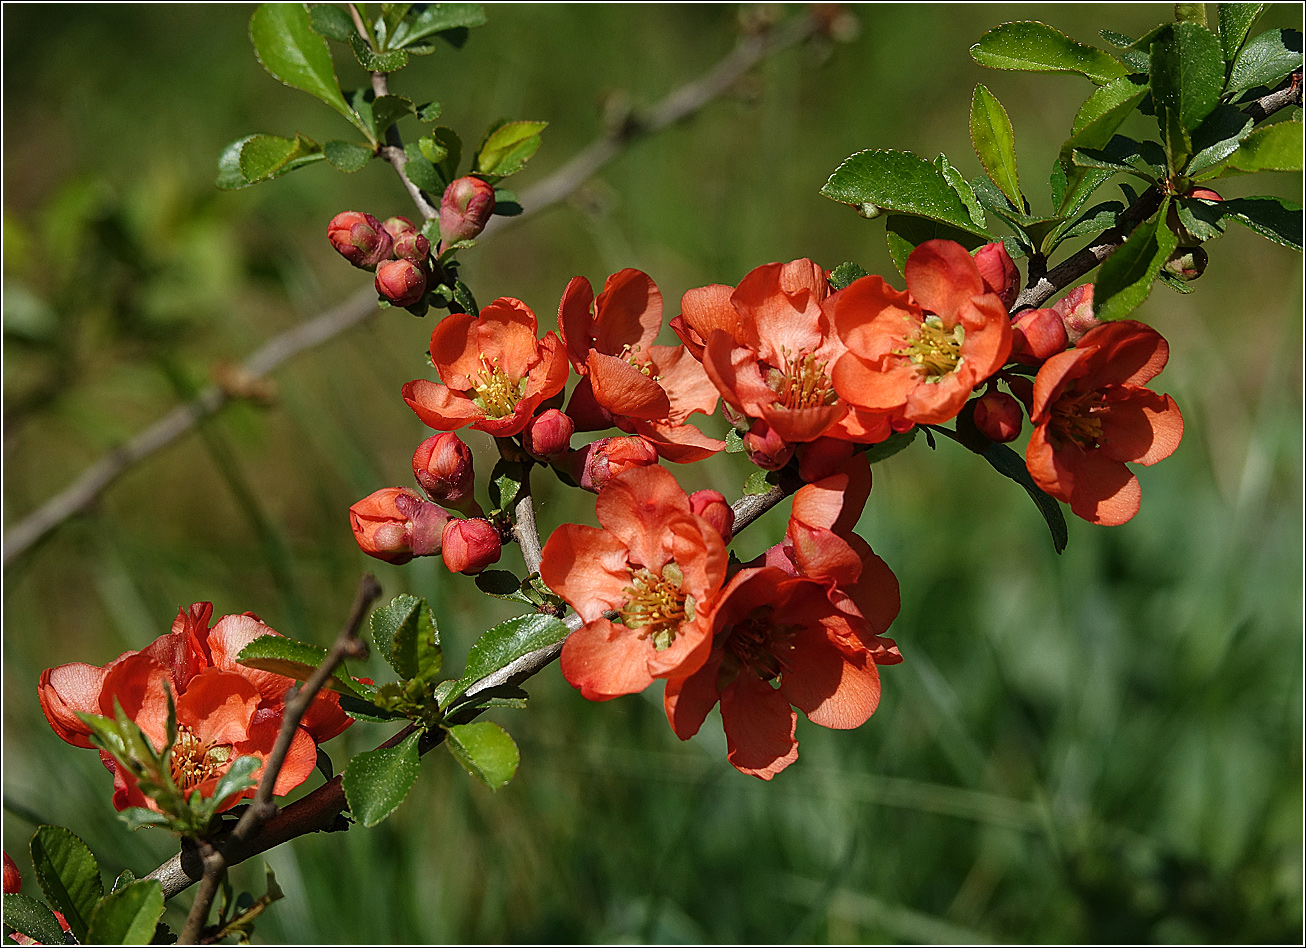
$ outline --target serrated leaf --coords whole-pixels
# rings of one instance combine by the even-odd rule
[[[257,786],[257,781],[253,775],[262,765],[263,761],[258,757],[247,755],[234,760],[215,786],[213,794],[209,799],[211,806],[216,810],[231,796]]]
[[[310,25],[313,31],[324,37],[346,43],[351,35],[356,35],[356,29],[350,16],[343,8],[331,3],[315,3],[309,9]]]
[[[243,648],[237,658],[237,663],[301,681],[307,681],[328,656],[326,649],[279,635],[264,635],[255,639]],[[344,693],[356,694],[358,690],[342,667],[337,667],[333,677],[326,682],[325,687]]]
[[[404,593],[394,598],[390,603],[373,612],[370,623],[373,638],[382,655],[402,679],[432,680],[440,673],[443,658],[438,629],[429,605],[424,599]]]
[[[1212,202],[1199,199],[1178,197],[1172,201],[1180,224],[1196,239],[1203,242],[1217,238],[1223,233],[1224,227],[1221,221],[1224,213],[1219,202]]]
[[[1227,65],[1234,63],[1253,24],[1264,8],[1265,4],[1253,3],[1219,3],[1218,25],[1223,57]]]
[[[1024,208],[1024,201],[1019,184],[1013,130],[1008,114],[997,98],[983,84],[977,84],[973,94],[970,118],[970,131],[973,147],[990,179],[1017,208]]]
[[[1108,83],[1097,90],[1081,105],[1072,124],[1071,137],[1060,147],[1061,164],[1067,177],[1065,189],[1055,202],[1061,215],[1076,213],[1066,206],[1066,195],[1075,195],[1088,170],[1073,163],[1074,149],[1100,149],[1106,147],[1116,132],[1149,92],[1148,86],[1134,77],[1126,76]]]
[[[874,464],[894,455],[909,446],[915,439],[920,429],[915,426],[905,431],[894,433],[884,440],[869,447],[865,453],[869,463]]]
[[[345,694],[341,694],[339,699],[342,710],[351,717],[356,719],[382,723],[395,720],[403,719],[405,715],[379,707],[370,701]]]
[[[981,231],[987,233],[988,225],[983,209],[972,186],[959,171],[949,161],[945,154],[940,153],[936,158],[934,163],[948,184],[958,196],[967,210],[973,225]]]
[[[267,3],[258,7],[251,17],[249,32],[258,60],[273,77],[286,84],[306,92],[325,102],[361,130],[366,131],[345,101],[335,74],[333,62],[326,40],[313,31],[309,12],[304,4],[288,3]]]
[[[976,62],[991,68],[1043,72],[1068,72],[1082,74],[1100,85],[1127,74],[1128,70],[1119,60],[1103,51],[1076,41],[1047,25],[1035,20],[1001,24],[984,34],[970,51]]]
[[[541,143],[541,133],[549,123],[540,121],[515,121],[506,123],[494,129],[487,135],[478,152],[475,162],[476,170],[481,174],[502,177],[518,172],[538,149]]]
[[[853,262],[846,262],[839,265],[831,272],[829,281],[832,289],[839,290],[846,288],[858,279],[868,275],[867,271],[859,265]],[[739,432],[732,428],[731,430],[734,434],[740,445],[735,451],[730,451],[730,441],[727,437],[727,452],[736,453],[743,450]]]
[[[417,117],[420,122],[425,123],[433,122],[439,118],[442,113],[442,106],[440,102],[432,101],[417,107]]]
[[[487,569],[478,574],[475,579],[476,587],[488,595],[504,600],[532,604],[532,600],[523,593],[521,581],[511,572],[502,570]]]
[[[819,192],[830,199],[857,207],[870,204],[879,209],[927,218],[948,225],[953,229],[988,238],[988,234],[975,224],[965,203],[936,165],[910,152],[867,150],[854,154],[841,163]]]
[[[417,142],[420,154],[433,165],[444,161],[448,154],[448,150],[431,136],[424,136],[419,138]]]
[[[482,782],[492,791],[496,791],[508,783],[515,774],[520,758],[516,744],[503,728],[491,722],[475,722],[467,724],[448,726],[446,743],[455,758],[469,774]]]
[[[124,869],[119,873],[110,889],[111,892],[115,892],[136,880],[134,873],[128,869]]]
[[[372,102],[373,120],[378,135],[384,135],[387,129],[397,121],[405,116],[417,114],[416,106],[412,101],[404,97],[396,95],[385,95],[377,98]]]
[[[458,680],[464,688],[505,667],[525,655],[561,641],[570,633],[566,625],[555,617],[542,614],[528,614],[502,622],[482,634],[470,650],[463,676]]]
[[[430,3],[418,14],[402,23],[391,37],[390,44],[395,47],[415,44],[427,37],[450,30],[474,28],[486,24],[485,7],[479,3]]]
[[[772,490],[774,484],[768,478],[769,471],[759,470],[750,474],[743,485],[743,493],[748,496],[765,494]]]
[[[726,432],[726,454],[735,454],[744,453],[746,450],[741,434],[736,428],[732,427]]]
[[[96,905],[90,921],[89,940],[98,944],[149,944],[153,937],[156,925],[164,910],[164,899],[160,883],[156,880],[148,879],[133,882],[107,895]]]
[[[1184,167],[1192,152],[1191,134],[1218,105],[1223,81],[1223,61],[1218,39],[1205,27],[1193,22],[1177,22],[1159,32],[1151,47],[1150,62],[1150,81],[1153,102],[1161,137],[1168,158],[1167,167],[1170,174],[1176,174]]]
[[[1246,43],[1233,65],[1225,91],[1226,95],[1232,97],[1260,86],[1273,86],[1294,70],[1302,67],[1302,35],[1299,31],[1287,29],[1273,29],[1258,35]]]
[[[136,830],[153,826],[166,826],[170,824],[170,818],[164,814],[144,807],[129,807],[118,814],[119,818],[132,830]]]
[[[519,462],[500,459],[491,471],[489,489],[490,499],[495,508],[506,510],[513,504],[526,476],[525,467]]]
[[[392,47],[396,44],[386,41],[393,37],[398,27],[414,4],[410,3],[383,3],[381,7],[382,15],[380,23],[378,40],[383,48]]]
[[[345,769],[342,784],[350,810],[354,818],[365,827],[375,826],[392,814],[404,800],[420,773],[420,759],[417,745],[422,732],[418,729],[394,747],[362,752],[351,759]]]
[[[1303,215],[1301,206],[1284,199],[1268,196],[1258,196],[1226,200],[1219,205],[1224,218],[1235,220],[1266,238],[1298,251],[1303,251]]]
[[[355,32],[348,37],[348,44],[353,52],[360,66],[371,72],[380,72],[387,73],[397,71],[408,64],[408,53],[401,49],[397,49],[379,53],[373,51],[368,42]]]
[[[1116,134],[1104,149],[1074,149],[1071,156],[1075,165],[1087,168],[1094,168],[1132,173],[1151,183],[1158,181],[1166,176],[1167,155],[1160,145],[1150,140],[1138,141]]]
[[[460,138],[454,130],[445,126],[438,126],[432,129],[431,136],[435,142],[446,150],[447,156],[443,161],[437,164],[437,169],[445,181],[449,182],[457,178],[457,169],[461,161],[462,153],[462,143]]]
[[[980,454],[995,470],[1019,484],[1024,488],[1040,511],[1050,531],[1055,551],[1059,554],[1063,552],[1068,542],[1068,529],[1059,503],[1035,484],[1022,457],[1005,444],[993,443]]]
[[[1177,245],[1177,236],[1163,224],[1171,202],[1166,197],[1156,213],[1136,227],[1123,244],[1113,252],[1102,265],[1094,285],[1094,315],[1103,322],[1125,318],[1149,296],[1157,274]]]
[[[1118,216],[1125,208],[1120,201],[1109,201],[1096,205],[1074,220],[1067,222],[1063,230],[1057,232],[1055,239],[1057,241],[1083,235],[1100,233],[1115,226]],[[1045,253],[1052,248],[1044,246]]]
[[[82,942],[86,942],[91,911],[105,892],[97,861],[84,841],[64,827],[44,825],[38,828],[30,843],[30,848],[35,874],[50,906],[64,915],[75,937]]]
[[[373,149],[360,145],[338,140],[326,142],[323,146],[323,153],[327,161],[338,170],[349,173],[355,172],[362,169],[373,156]]]
[[[215,184],[223,190],[234,190],[276,177],[323,157],[319,145],[299,135],[293,140],[267,135],[251,135],[229,145],[219,158],[219,173]]]
[[[1249,173],[1263,171],[1278,171],[1301,172],[1303,168],[1303,126],[1301,122],[1280,122],[1255,129],[1240,142],[1237,148],[1228,158],[1218,177],[1234,173]]]
[[[31,938],[37,943],[45,945],[56,945],[65,943],[65,936],[62,928],[48,906],[36,898],[20,893],[5,893],[3,897],[3,916],[5,926]]]
[[[953,240],[971,250],[993,239],[989,235],[980,236],[968,230],[962,230],[937,221],[921,217],[895,214],[886,218],[886,239],[890,254],[899,272],[903,272],[907,258],[916,247],[928,240],[937,239]]]
[[[1184,169],[1185,174],[1191,177],[1219,164],[1236,151],[1241,141],[1251,133],[1254,125],[1253,119],[1238,109],[1227,105],[1219,105],[1192,134],[1194,154]]]

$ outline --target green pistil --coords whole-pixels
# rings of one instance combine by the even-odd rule
[[[482,355],[480,359],[483,369],[478,375],[474,389],[477,394],[471,401],[490,419],[498,419],[512,415],[526,387],[527,379],[522,379],[514,382],[498,365],[498,359],[488,360]]]
[[[674,561],[664,566],[661,577],[642,567],[631,570],[631,585],[623,589],[628,599],[619,614],[622,623],[627,627],[638,631],[639,637],[650,639],[656,651],[661,651],[673,645],[681,623],[693,620],[695,613],[695,600],[680,589],[683,582],[683,572]]]

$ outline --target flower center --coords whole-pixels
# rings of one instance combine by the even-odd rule
[[[505,417],[513,413],[524,391],[526,379],[514,381],[498,366],[498,359],[489,360],[482,354],[480,360],[483,370],[477,375],[474,389],[477,395],[472,402],[486,414],[487,418],[496,419]]]
[[[1105,397],[1097,390],[1080,393],[1064,395],[1051,406],[1050,431],[1063,442],[1070,441],[1087,451],[1099,447],[1103,440],[1103,431],[1101,414],[1107,410]]]
[[[770,681],[791,670],[789,664],[776,653],[782,651],[797,632],[800,626],[779,624],[774,620],[774,607],[767,605],[753,610],[748,616],[725,631],[727,652],[737,666],[750,668],[762,681]]]
[[[629,599],[620,611],[620,619],[626,627],[638,630],[639,637],[651,639],[656,651],[661,651],[669,647],[674,641],[681,623],[692,620],[695,614],[695,600],[680,589],[683,582],[683,572],[673,560],[664,567],[660,577],[643,567],[630,570],[631,585],[623,589]]]
[[[655,368],[651,359],[641,361],[638,356],[641,346],[626,344],[622,349],[619,358],[626,362],[646,376],[655,381],[661,381],[662,376],[654,374]]]
[[[947,330],[939,316],[931,314],[925,317],[914,337],[910,339],[902,349],[893,350],[893,354],[907,357],[914,364],[927,383],[937,383],[945,376],[957,370],[964,358],[961,351],[965,334],[964,326],[959,323],[951,330]]]
[[[818,360],[812,352],[796,356],[788,347],[781,347],[783,368],[770,368],[767,374],[767,384],[776,394],[776,402],[787,409],[804,409],[834,404],[837,400],[827,368],[827,360]]]
[[[224,745],[218,746],[206,745],[197,738],[190,727],[180,726],[170,756],[170,771],[174,782],[181,791],[187,791],[218,774],[231,759],[232,747]]]

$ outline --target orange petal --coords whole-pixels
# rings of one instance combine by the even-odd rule
[[[717,684],[720,666],[724,655],[723,650],[713,650],[701,668],[689,677],[668,679],[664,696],[664,708],[669,722],[674,732],[682,740],[686,740],[698,732],[707,715],[720,699]]]
[[[1085,381],[1085,387],[1097,389],[1109,384],[1144,385],[1164,368],[1168,360],[1168,343],[1155,329],[1135,320],[1119,320],[1096,327],[1085,334],[1077,344],[1077,348],[1096,347],[1100,353],[1093,361],[1093,372]]]
[[[63,740],[76,746],[90,748],[95,746],[89,739],[90,729],[77,717],[77,713],[101,714],[100,694],[106,673],[105,668],[82,663],[72,663],[44,670],[40,676],[38,684],[38,697],[41,709],[53,730]]]
[[[815,352],[824,341],[820,305],[829,291],[823,271],[810,260],[803,259],[787,264],[773,263],[756,268],[743,279],[731,297],[731,302],[739,313],[744,332],[744,343],[770,365],[782,365],[785,350],[792,353]]]
[[[648,640],[640,638],[635,631],[619,626],[604,618],[598,618],[572,633],[564,643],[560,664],[565,678],[589,700],[599,701],[641,691],[654,681],[648,670],[648,660],[654,650]]]
[[[691,463],[706,459],[725,449],[726,442],[706,436],[694,426],[686,424],[664,424],[654,421],[637,421],[633,426],[636,433],[654,446],[659,457],[674,463]]]
[[[161,747],[166,739],[167,707],[167,690],[172,689],[175,698],[176,690],[164,666],[151,657],[137,653],[128,653],[108,666],[100,694],[100,714],[111,718],[115,716],[114,704],[116,700],[129,718],[139,725],[156,747]]]
[[[295,685],[295,681],[287,677],[241,665],[237,660],[241,651],[255,639],[265,635],[280,635],[276,631],[254,618],[243,615],[229,615],[221,618],[211,631],[209,641],[213,667],[244,676],[254,683],[264,703],[271,707],[283,707],[286,691]]]
[[[1151,465],[1169,456],[1179,445],[1183,432],[1183,420],[1177,406],[1169,396],[1155,393],[1149,390],[1130,387],[1114,391],[1121,393],[1109,401],[1109,410],[1099,414],[1102,425],[1103,437],[1099,450],[1106,456],[1114,460]]]
[[[908,290],[922,308],[941,317],[947,327],[954,325],[960,310],[974,297],[985,293],[985,288],[977,266],[967,250],[956,242],[947,240],[930,240],[919,245],[909,256],[904,268]]]
[[[407,382],[402,388],[402,398],[427,426],[440,431],[456,430],[483,418],[483,412],[464,396],[454,393],[444,385],[421,379]]]
[[[189,726],[202,744],[234,744],[248,739],[251,721],[260,701],[259,691],[252,681],[242,675],[210,667],[194,677],[185,693],[176,699],[177,720],[180,724]]]
[[[596,300],[595,334],[594,348],[607,355],[621,356],[628,345],[642,361],[661,329],[663,304],[661,293],[650,277],[641,271],[628,268],[608,277],[603,291]]]
[[[797,759],[796,716],[785,696],[747,669],[743,669],[721,695],[721,713],[728,746],[728,759],[733,766],[742,772],[769,780]]]
[[[449,314],[439,321],[432,333],[429,351],[433,365],[442,380],[460,390],[471,389],[473,379],[482,370],[475,332],[476,318],[469,313]]]
[[[691,413],[698,412],[711,415],[716,409],[719,393],[699,361],[694,358],[684,346],[651,346],[649,352],[653,364],[654,372],[670,401],[670,411],[668,417],[673,423],[682,423]]]
[[[668,470],[655,465],[629,469],[614,477],[600,492],[596,505],[596,515],[601,525],[629,549],[631,561],[658,574],[670,558],[676,525],[684,525],[684,533],[699,534],[686,494]]]
[[[560,302],[558,314],[558,324],[569,358],[578,372],[582,371],[587,356],[594,343],[594,294],[590,283],[584,276],[577,276],[570,281],[565,289]]]
[[[511,379],[525,378],[538,356],[537,321],[534,313],[526,304],[516,299],[501,297],[484,307],[475,324],[477,354],[495,365]],[[460,388],[450,380],[445,379],[445,383]]]
[[[901,347],[904,333],[915,330],[922,318],[919,308],[912,303],[910,296],[889,286],[881,277],[873,275],[861,278],[838,293],[833,300],[833,322],[835,331],[846,346],[863,359],[876,360]]]
[[[866,621],[874,638],[882,636],[900,612],[900,587],[895,575],[885,562],[875,553],[862,537],[849,533],[844,536],[845,540],[861,558],[862,568],[859,578],[847,591],[853,602]],[[867,644],[870,648],[875,643],[868,640]]]
[[[701,360],[706,343],[713,331],[721,330],[741,344],[744,338],[744,329],[738,313],[731,302],[734,287],[723,285],[710,285],[686,291],[681,302],[681,316],[671,322],[672,327],[697,359]]]
[[[1075,472],[1074,484],[1070,497],[1071,510],[1078,516],[1091,522],[1103,525],[1120,525],[1131,519],[1140,510],[1141,488],[1136,478],[1123,463],[1111,460],[1099,450],[1085,451]]]
[[[902,359],[891,358],[875,364],[866,362],[850,351],[839,359],[833,367],[832,380],[837,394],[851,405],[875,412],[889,412],[900,408],[906,403],[908,395],[919,381],[919,373]]]
[[[658,383],[628,363],[616,357],[593,351],[588,356],[588,370],[596,402],[615,415],[639,419],[665,419],[670,411],[670,403],[666,393]]]
[[[631,583],[626,544],[606,531],[585,525],[563,524],[555,530],[544,545],[540,567],[541,577],[547,586],[569,603],[586,622],[596,621],[607,610],[619,609],[628,600],[624,589]]]

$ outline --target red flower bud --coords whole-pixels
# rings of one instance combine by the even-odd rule
[[[793,455],[796,446],[783,441],[771,426],[761,420],[757,420],[743,437],[745,449],[751,461],[757,466],[766,470],[777,470],[783,467]]]
[[[1075,345],[1083,335],[1101,323],[1094,315],[1093,302],[1093,284],[1084,284],[1073,289],[1065,296],[1053,304],[1052,308],[1061,318],[1071,345]]]
[[[1068,335],[1061,316],[1054,309],[1037,309],[1021,312],[1013,322],[1011,357],[1024,365],[1037,366],[1068,347]]]
[[[376,291],[396,306],[410,306],[421,300],[426,290],[426,274],[422,268],[410,260],[401,259],[383,262],[377,268],[375,282]]]
[[[389,257],[392,249],[392,238],[381,223],[374,217],[368,214],[350,211],[336,215],[328,225],[328,237],[336,250],[356,267],[371,269]]]
[[[383,222],[382,226],[393,239],[397,239],[404,234],[415,233],[419,230],[415,224],[408,218],[401,216],[392,216]]]
[[[1208,188],[1195,186],[1185,193],[1185,197],[1217,202],[1223,200],[1222,196],[1217,192]]]
[[[854,442],[834,438],[822,437],[797,446],[799,462],[799,474],[804,482],[811,483],[837,473],[838,469],[854,455]]]
[[[476,237],[484,228],[495,207],[494,189],[491,185],[479,178],[468,176],[453,181],[446,189],[442,198],[440,210],[440,231],[442,242],[446,245]]]
[[[426,261],[430,251],[430,242],[411,221],[403,217],[396,216],[385,221],[383,226],[393,239],[392,254],[399,259],[407,259],[420,266]]]
[[[20,873],[16,865],[8,853],[4,851],[3,856],[3,894],[10,894],[20,892],[22,882]]]
[[[1020,433],[1023,421],[1023,413],[1020,405],[1013,396],[995,389],[990,389],[976,401],[973,418],[975,426],[983,435],[995,442],[1004,443],[1014,440]]]
[[[446,566],[452,571],[470,575],[478,573],[499,560],[502,548],[501,540],[495,527],[485,519],[453,519],[446,524],[443,531],[442,554]]]
[[[415,478],[432,501],[452,507],[462,509],[474,496],[475,477],[471,450],[455,432],[444,432],[428,438],[419,445],[411,461]]]
[[[731,539],[735,515],[732,508],[720,492],[710,489],[703,489],[690,494],[688,498],[692,512],[703,518],[719,532],[724,542],[729,543]]]
[[[612,477],[632,468],[656,464],[658,459],[656,449],[642,438],[637,437],[613,437],[600,439],[575,454],[575,463],[579,470],[578,482],[580,487],[598,493]]]
[[[1002,242],[996,242],[982,246],[973,256],[987,290],[999,296],[1006,308],[1010,309],[1018,296],[1020,285],[1020,274]]]
[[[350,519],[355,538],[363,552],[379,559],[398,564],[406,563],[415,556],[431,555],[439,552],[442,533],[450,514],[441,507],[423,500],[414,492],[406,488],[384,488],[350,506]]]
[[[550,462],[563,456],[570,448],[570,440],[575,430],[575,424],[571,418],[558,409],[550,409],[533,418],[524,430],[522,437],[523,448],[533,457],[544,462]]]

